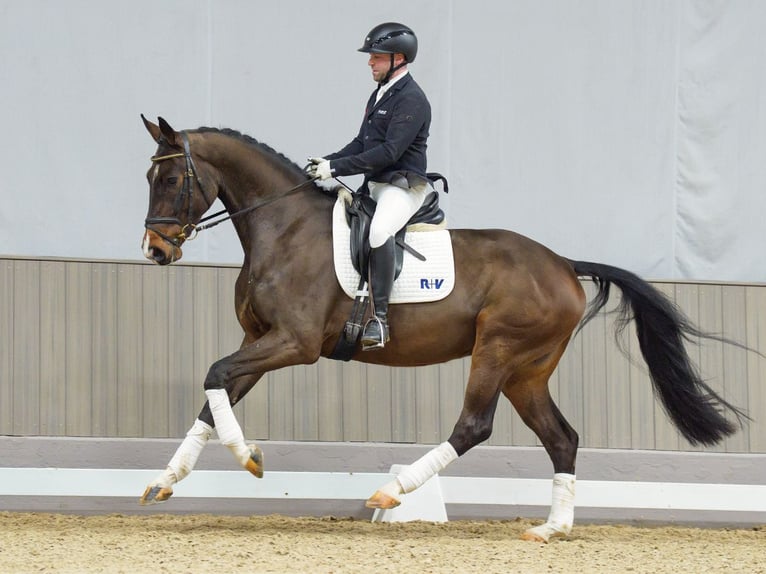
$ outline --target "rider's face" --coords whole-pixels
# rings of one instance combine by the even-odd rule
[[[391,55],[386,53],[370,53],[369,56],[368,64],[371,68],[372,74],[374,81],[380,83],[391,68]],[[394,54],[394,65],[398,65],[405,58],[400,54]]]

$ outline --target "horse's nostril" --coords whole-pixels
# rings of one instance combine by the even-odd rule
[[[165,254],[162,250],[152,246],[149,250],[150,259],[157,263],[161,265],[165,264],[167,262],[167,258]]]

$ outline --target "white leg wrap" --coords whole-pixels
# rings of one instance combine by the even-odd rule
[[[432,477],[445,468],[450,463],[458,458],[457,453],[449,442],[444,442],[430,451],[411,465],[398,475],[397,480],[401,487],[403,493],[408,493],[413,491],[419,487]]]
[[[237,460],[244,466],[250,457],[250,451],[245,443],[243,433],[238,423],[231,407],[226,389],[213,389],[205,391],[213,417],[217,433],[222,443],[230,449]]]
[[[170,461],[166,470],[172,474],[174,478],[173,483],[178,482],[187,476],[194,467],[201,452],[212,435],[213,429],[209,424],[197,419],[192,427]]]
[[[560,536],[566,536],[572,531],[574,516],[574,506],[576,475],[563,473],[555,473],[553,480],[552,503],[548,518],[545,524],[531,529],[527,532],[538,536],[547,542],[551,537]]]

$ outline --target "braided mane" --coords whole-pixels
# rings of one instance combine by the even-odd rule
[[[250,136],[233,129],[227,128],[200,127],[194,132],[201,133],[215,133],[236,139],[261,150],[275,157],[285,166],[298,173],[303,174],[303,169],[297,164],[281,153],[277,151],[265,143],[261,142]]]

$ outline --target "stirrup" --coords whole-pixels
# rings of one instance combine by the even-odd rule
[[[374,314],[366,323],[361,340],[362,350],[365,351],[374,350],[384,348],[386,342],[390,339],[387,324]],[[379,331],[374,339],[369,333],[369,330],[374,329],[375,323]]]

